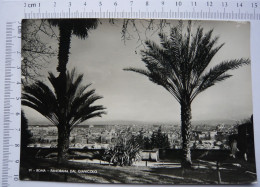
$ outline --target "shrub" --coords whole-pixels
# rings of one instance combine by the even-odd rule
[[[140,152],[140,145],[137,143],[136,138],[136,137],[130,134],[131,135],[123,135],[119,137],[118,138],[113,145],[108,148],[104,153],[103,159],[111,163],[115,166],[130,166],[132,165],[134,161],[139,160],[141,159]]]

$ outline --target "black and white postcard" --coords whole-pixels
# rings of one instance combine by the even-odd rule
[[[165,184],[249,184],[257,182],[255,161],[250,50],[250,22],[172,20],[124,19],[56,19],[34,20],[22,20],[22,100],[20,180],[45,181],[54,181],[78,183]]]

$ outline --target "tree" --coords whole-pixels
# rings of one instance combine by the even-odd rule
[[[27,120],[23,111],[22,109],[21,114],[21,152],[25,152],[23,151],[27,148],[28,144],[32,142],[31,137],[32,137],[32,133],[29,131],[28,126],[28,120]]]
[[[148,40],[145,43],[148,49],[141,51],[142,57],[142,61],[146,64],[146,69],[132,68],[125,68],[126,71],[132,71],[147,76],[150,81],[163,87],[179,102],[181,109],[181,123],[182,145],[183,152],[182,167],[191,167],[192,162],[191,161],[190,142],[191,134],[191,105],[196,96],[210,87],[233,76],[228,74],[227,71],[239,68],[243,65],[251,63],[249,59],[245,59],[227,60],[222,62],[206,71],[206,69],[217,52],[221,49],[224,44],[217,45],[218,37],[212,37],[213,30],[204,33],[203,28],[198,27],[194,35],[192,31],[191,21],[188,22],[187,30],[185,34],[183,31],[183,24],[180,20],[178,26],[173,27],[170,31],[170,37],[162,33],[159,34],[160,41],[160,45]]]
[[[61,163],[67,160],[67,155],[69,147],[69,139],[71,130],[77,125],[91,118],[100,117],[105,114],[104,110],[105,108],[101,105],[91,105],[96,101],[103,97],[96,95],[94,89],[87,91],[86,90],[91,84],[86,85],[82,86],[83,74],[76,76],[75,69],[70,72],[66,72],[66,90],[60,90],[60,82],[55,78],[54,74],[50,73],[48,78],[50,83],[53,88],[48,87],[47,85],[40,81],[38,81],[33,84],[29,86],[24,86],[22,96],[22,104],[31,108],[37,111],[44,116],[58,128],[58,162]],[[61,94],[64,100],[60,100]]]
[[[58,56],[58,63],[57,70],[59,73],[58,77],[54,79],[53,76],[53,81],[57,87],[58,92],[56,92],[58,101],[60,108],[60,113],[61,119],[64,119],[63,125],[65,123],[68,111],[70,107],[66,102],[66,96],[62,93],[64,93],[68,90],[67,85],[67,78],[66,73],[67,69],[66,67],[69,60],[70,47],[71,43],[71,36],[74,35],[82,39],[88,38],[88,30],[96,28],[98,23],[97,19],[83,19],[79,20],[73,19],[52,19],[48,20],[50,24],[54,26],[58,26],[59,30]],[[62,151],[68,149],[59,146],[64,144],[59,143],[63,138],[58,141],[58,159],[60,163],[66,156],[61,154],[66,154],[67,151]],[[59,128],[61,137],[62,137],[62,134],[67,134],[66,129]]]
[[[170,144],[168,138],[168,136],[164,133],[162,133],[161,126],[160,126],[157,131],[153,132],[153,133],[151,137],[151,146],[152,150],[154,148],[160,148],[165,149],[170,148]]]
[[[58,40],[58,63],[57,70],[59,74],[53,82],[55,82],[57,92],[56,93],[56,97],[58,101],[60,110],[60,119],[66,119],[68,107],[66,101],[65,94],[67,89],[67,75],[66,77],[67,64],[69,61],[70,48],[71,44],[71,40],[72,34],[82,39],[88,38],[89,30],[96,28],[99,22],[99,19],[83,19],[79,20],[75,19],[51,19],[49,20],[40,20],[39,25],[35,24],[32,24],[27,21],[23,22],[22,36],[23,40],[23,45],[22,49],[23,53],[23,75],[27,78],[31,78],[36,81],[34,76],[28,72],[33,70],[34,74],[39,75],[38,70],[42,68],[40,61],[43,60],[46,62],[48,58],[57,53],[53,52],[38,36],[39,31]],[[127,39],[126,38],[127,32],[127,28],[130,23],[128,21],[123,23],[122,36],[123,40]],[[139,36],[139,32],[133,19],[131,22]],[[53,30],[51,26],[58,27],[58,34]],[[149,25],[149,28],[152,28],[152,20]],[[160,22],[161,26],[163,27],[163,22]],[[58,146],[63,144],[59,143],[58,142]],[[58,130],[62,131],[62,127]],[[61,131],[59,134],[63,134]],[[64,132],[65,135],[68,132]],[[64,121],[62,124],[66,123]],[[59,148],[60,150],[64,148]],[[59,156],[60,158],[64,156]]]
[[[94,29],[96,28],[98,24],[98,20],[96,19],[52,19],[48,20],[50,24],[54,26],[58,26],[59,30],[59,40],[58,47],[59,45],[58,54],[58,65],[57,70],[60,74],[60,76],[61,76],[65,75],[66,71],[66,66],[69,60],[69,54],[71,42],[71,36],[74,35],[80,38],[81,39],[85,39],[88,37],[88,33],[90,29]]]
[[[25,78],[22,83],[26,83],[38,80],[39,77],[43,77],[39,70],[46,67],[44,66],[49,63],[51,58],[55,56],[57,53],[54,47],[43,39],[42,36],[45,36],[45,38],[52,38],[58,39],[54,31],[51,26],[47,21],[43,20],[31,20],[25,19],[22,21],[21,36],[22,41],[21,44],[21,53],[22,57],[21,70],[21,75]]]
[[[42,76],[39,70],[46,67],[44,66],[51,61],[49,60],[58,54],[58,72],[65,74],[66,70],[66,66],[69,60],[71,37],[73,35],[82,39],[86,39],[88,36],[89,30],[96,29],[98,24],[102,24],[102,20],[98,19],[83,19],[79,20],[75,19],[43,19],[39,20],[23,20],[21,32],[22,32],[22,45],[21,49],[23,58],[21,70],[22,74],[26,79],[26,81],[34,81],[38,80],[38,77]],[[141,21],[139,20],[137,21],[133,19],[123,19],[122,22],[121,37],[125,44],[127,40],[130,40],[136,38],[141,47],[143,44],[143,39],[141,35],[140,29],[145,29],[146,31],[155,30],[163,30],[166,26],[170,24],[165,20],[159,20],[158,22],[155,20],[142,20],[141,24],[136,23]],[[45,41],[46,38],[55,39],[58,43],[58,50],[56,49],[57,45],[52,45]],[[108,21],[112,24],[116,24],[117,20],[111,19]],[[134,31],[137,36],[132,35]],[[53,28],[58,27],[58,31]],[[42,36],[46,36],[43,39]]]

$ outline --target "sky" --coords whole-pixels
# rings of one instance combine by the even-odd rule
[[[115,24],[108,23],[108,20],[101,20],[102,24],[98,25],[97,29],[91,31],[88,38],[84,41],[73,36],[71,44],[71,53],[69,58],[68,69],[76,68],[78,73],[84,73],[84,84],[92,83],[91,88],[96,89],[96,93],[104,97],[95,104],[101,104],[106,107],[107,114],[100,118],[91,119],[94,121],[112,121],[117,120],[155,122],[176,122],[180,121],[180,106],[173,96],[162,87],[154,84],[146,77],[136,73],[132,72],[123,71],[123,68],[132,67],[144,68],[144,64],[141,60],[140,50],[144,47],[138,40],[138,36],[132,26],[127,29],[132,35],[131,39],[124,42],[121,37],[122,22],[118,19]],[[196,97],[192,104],[192,121],[217,120],[221,121],[230,120],[238,121],[249,117],[253,113],[252,108],[251,66],[247,65],[235,70],[231,71],[232,77],[208,89]],[[219,36],[218,44],[226,43],[215,56],[210,64],[209,68],[225,60],[244,58],[250,58],[250,24],[245,22],[197,21],[192,23],[194,31],[200,25],[206,32],[210,29],[214,29],[213,36]],[[158,33],[155,27],[151,32],[144,30],[146,29],[141,25],[147,22],[143,21],[136,21],[140,36],[143,42],[146,38],[158,42]],[[45,118],[35,111],[27,107],[23,107],[27,118],[35,120],[41,121]],[[49,71],[56,72],[57,59],[53,58],[51,62],[46,69],[42,70],[43,75]],[[170,21],[172,25],[178,24],[178,21]],[[166,27],[164,32],[169,32],[169,27]],[[56,42],[53,39],[48,42]]]

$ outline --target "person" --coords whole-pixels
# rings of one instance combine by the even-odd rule
[[[234,139],[231,144],[231,156],[234,158],[236,158],[236,154],[238,150],[237,145],[237,140]]]

